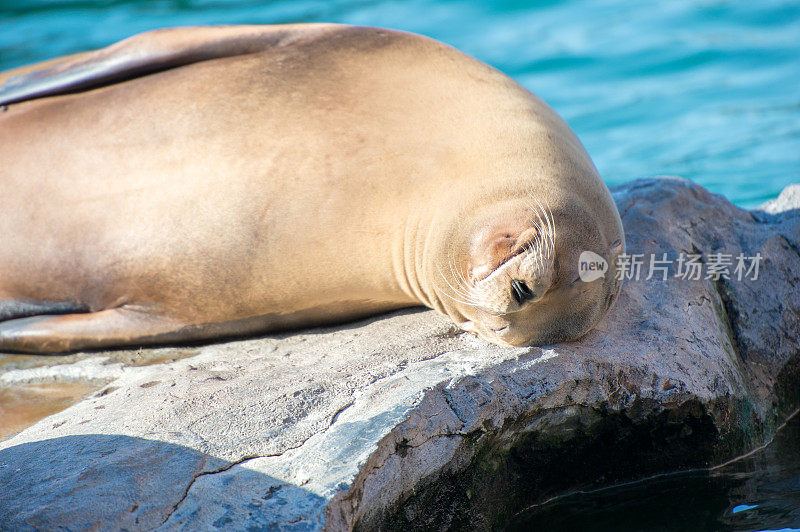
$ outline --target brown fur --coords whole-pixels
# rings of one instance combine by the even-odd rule
[[[21,101],[0,112],[0,303],[47,302],[87,309],[86,313],[21,317],[0,323],[0,351],[56,352],[109,346],[188,341],[335,322],[420,303],[450,315],[456,323],[492,340],[515,345],[570,338],[582,334],[600,318],[618,287],[609,279],[581,287],[581,297],[570,293],[579,252],[586,248],[613,259],[623,240],[620,220],[609,193],[574,134],[549,107],[503,74],[445,45],[420,36],[386,30],[330,25],[243,28],[244,41],[231,56],[214,57],[214,42],[229,42],[236,29],[190,28],[170,31],[180,46],[202,51],[182,55],[165,70],[120,81],[99,80],[77,92]],[[557,225],[556,265],[548,293],[503,318],[487,316],[444,295],[438,268],[454,257],[460,269],[475,259],[471,229],[509,218],[518,235],[527,230],[517,214],[532,196],[549,205]],[[139,43],[152,46],[147,33],[128,41],[126,54]],[[91,64],[93,54],[80,54],[75,61]],[[489,330],[511,324],[502,337]],[[172,41],[162,32],[159,43]]]

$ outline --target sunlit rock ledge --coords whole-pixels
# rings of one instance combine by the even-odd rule
[[[0,524],[12,530],[55,529],[274,529],[297,530],[492,528],[504,524],[526,506],[570,490],[612,484],[664,472],[716,465],[767,443],[779,425],[800,406],[800,189],[796,184],[759,211],[745,211],[689,182],[674,178],[637,180],[612,189],[626,228],[627,254],[644,256],[640,278],[626,281],[618,303],[596,329],[578,342],[535,348],[500,348],[459,331],[433,311],[409,310],[337,327],[197,347],[104,352],[38,359],[19,357],[0,367],[0,390],[40,383],[91,383],[97,389],[72,406],[38,421],[0,444]],[[702,279],[676,277],[680,256],[701,255]],[[734,274],[737,255],[760,258],[758,279]],[[707,268],[721,256],[731,256],[730,278],[706,279]],[[667,280],[660,272],[645,280],[651,254],[660,261],[667,253]]]

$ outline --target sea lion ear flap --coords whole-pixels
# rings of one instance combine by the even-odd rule
[[[610,245],[609,250],[609,258],[616,258],[620,254],[621,254],[624,249],[624,245],[621,239],[617,239]]]
[[[622,239],[617,239],[609,246],[608,257],[608,261],[609,265],[614,265],[619,255],[623,253],[625,246]]]

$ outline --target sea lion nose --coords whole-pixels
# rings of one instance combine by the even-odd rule
[[[516,280],[512,280],[511,283],[512,295],[517,302],[520,305],[529,300],[534,298],[535,294],[528,286],[524,281]]]

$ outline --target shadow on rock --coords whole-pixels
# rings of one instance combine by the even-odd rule
[[[237,462],[225,461],[190,448],[158,441],[118,435],[91,434],[65,437],[22,444],[0,451],[0,526],[3,530],[68,529],[109,529],[148,530],[159,528],[189,527],[193,529],[232,527],[239,529],[259,529],[280,526],[291,519],[295,529],[318,529],[321,525],[318,497],[298,487],[246,468],[247,457]],[[298,521],[298,504],[306,504],[310,512]]]

